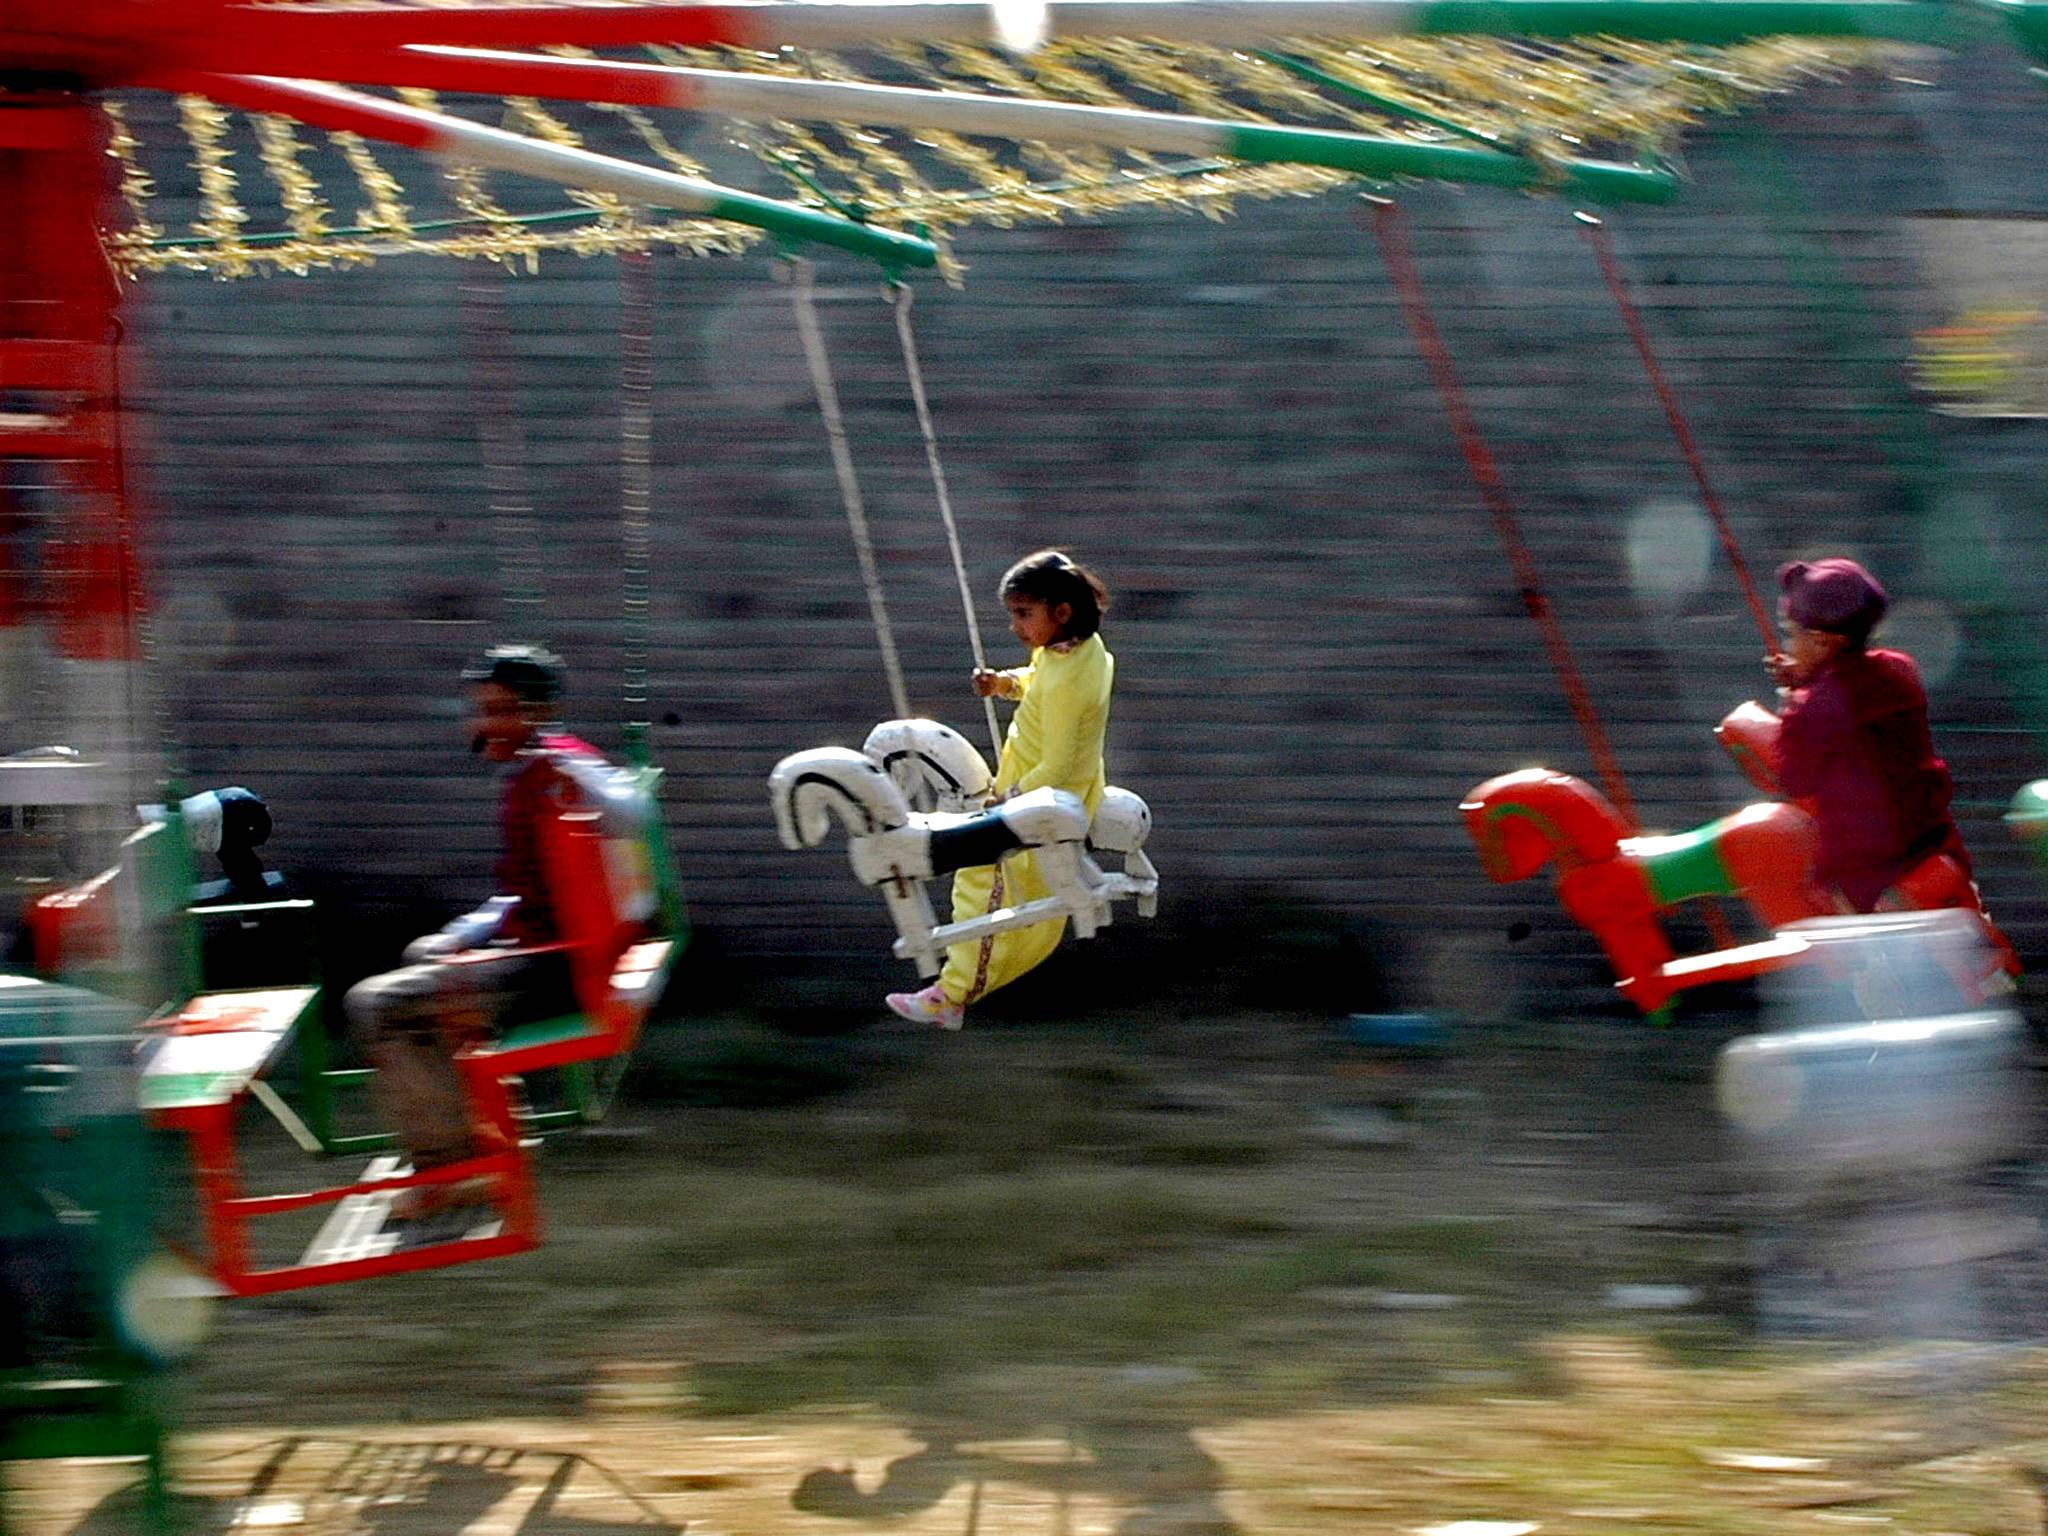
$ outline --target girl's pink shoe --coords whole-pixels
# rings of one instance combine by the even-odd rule
[[[888,1007],[899,1016],[914,1022],[932,1024],[944,1030],[960,1030],[964,1023],[964,1007],[948,1001],[938,983],[917,993],[889,993],[885,1000]]]

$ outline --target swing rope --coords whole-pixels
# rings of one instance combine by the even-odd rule
[[[1374,214],[1374,229],[1386,266],[1414,338],[1432,376],[1439,398],[1513,571],[1524,606],[1537,625],[1550,660],[1610,800],[1632,829],[1639,820],[1615,756],[1564,634],[1543,591],[1534,557],[1522,536],[1509,494],[1470,410],[1451,357],[1431,317],[1419,272],[1408,248],[1399,210],[1392,202],[1378,202]]]
[[[1601,221],[1582,214],[1587,238],[1676,441],[1692,475],[1768,653],[1779,651],[1780,643],[1736,539],[1730,523],[1675,394],[1659,364],[1639,312],[1631,300],[1609,237]]]
[[[828,437],[836,475],[865,588],[896,716],[907,719],[911,713],[906,685],[883,595],[874,549],[837,394],[816,312],[812,264],[804,258],[791,258],[792,305]]]
[[[653,263],[650,251],[642,248],[621,252],[619,270],[621,318],[620,353],[621,477],[621,588],[623,612],[621,667],[624,742],[629,759],[639,767],[648,766],[650,598],[653,402],[653,351],[655,308]]]
[[[510,356],[509,328],[503,286],[511,276],[495,267],[496,277],[466,275],[460,289],[477,395],[477,428],[485,475],[488,520],[510,636],[538,642],[547,638],[542,634],[543,606],[534,508],[523,484],[527,456]]]
[[[945,472],[942,464],[911,322],[912,291],[907,283],[894,284],[894,308],[896,327],[938,506],[957,583],[976,670],[986,670],[987,663]],[[993,750],[1000,761],[1003,742],[992,697],[981,700]]]

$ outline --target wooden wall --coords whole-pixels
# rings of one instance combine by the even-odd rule
[[[1403,322],[1359,203],[1340,197],[1245,206],[1221,223],[1164,212],[1088,227],[972,232],[965,290],[919,287],[921,341],[984,624],[1007,653],[992,583],[1008,560],[1052,542],[1097,565],[1119,595],[1107,636],[1120,661],[1111,775],[1149,798],[1168,896],[1154,935],[1111,934],[1094,970],[1141,985],[1202,972],[1223,945],[1252,966],[1319,963],[1303,929],[1350,937],[1358,1006],[1586,1007],[1605,995],[1594,954],[1541,886],[1489,887],[1454,814],[1461,793],[1496,770],[1538,762],[1586,773],[1588,761]],[[146,417],[137,435],[178,732],[192,783],[246,782],[274,806],[277,858],[326,902],[337,978],[382,964],[408,928],[483,894],[494,840],[491,782],[463,748],[455,669],[505,627],[505,588],[486,510],[457,263],[408,259],[357,272],[225,284],[159,277],[140,290]],[[1934,421],[1905,392],[1906,337],[1941,311],[1911,260],[1906,219],[1927,211],[2042,212],[2034,159],[2048,101],[2002,53],[1937,65],[1932,87],[1872,76],[1823,86],[1696,135],[1684,200],[1611,219],[1616,246],[1756,569],[1820,548],[1865,555],[1906,602],[1897,639],[1937,660],[1933,702],[1987,890],[2024,948],[2048,939],[2048,887],[2007,842],[1995,812],[2045,760],[2015,643],[2039,641],[2040,427]],[[848,880],[839,850],[791,855],[776,846],[763,786],[782,752],[861,738],[888,698],[784,290],[763,259],[660,263],[652,747],[669,772],[668,818],[706,950],[755,1002],[858,1002],[887,974],[882,907]],[[1757,642],[1723,559],[1700,552],[1695,495],[1568,206],[1492,193],[1420,188],[1401,196],[1432,302],[1648,824],[1675,831],[1741,804],[1745,789],[1708,734],[1724,709],[1764,689]],[[576,671],[572,720],[603,746],[617,744],[620,613],[615,272],[566,256],[508,284],[547,624]],[[887,312],[870,272],[825,259],[826,318],[916,705],[976,732],[962,626]]]

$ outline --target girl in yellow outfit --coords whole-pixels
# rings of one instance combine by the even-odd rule
[[[1096,576],[1061,552],[1049,550],[1030,555],[1005,572],[999,591],[1017,638],[1032,649],[1028,666],[1004,671],[977,670],[972,678],[976,694],[1013,700],[1018,704],[999,761],[992,801],[1047,786],[1079,796],[1092,818],[1106,786],[1103,751],[1115,665],[1098,632],[1109,594]],[[965,1006],[1025,974],[1053,952],[1066,927],[1062,917],[950,947],[939,981],[921,992],[889,994],[888,1007],[903,1017],[953,1030],[963,1026]],[[1030,852],[1017,852],[996,865],[961,868],[953,878],[953,921],[960,921],[1051,894]]]

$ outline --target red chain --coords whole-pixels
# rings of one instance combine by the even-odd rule
[[[1535,560],[1522,536],[1508,492],[1470,410],[1449,353],[1432,320],[1418,270],[1407,247],[1398,208],[1390,202],[1377,205],[1373,224],[1384,260],[1416,342],[1430,370],[1444,410],[1514,572],[1524,606],[1539,627],[1550,660],[1608,796],[1631,830],[1639,823],[1618,763],[1564,635],[1541,587]]]
[[[1663,408],[1677,444],[1690,469],[1768,653],[1779,650],[1779,642],[1729,522],[1677,400],[1653,352],[1648,334],[1631,299],[1603,225],[1589,222],[1585,231],[1649,380]]]

